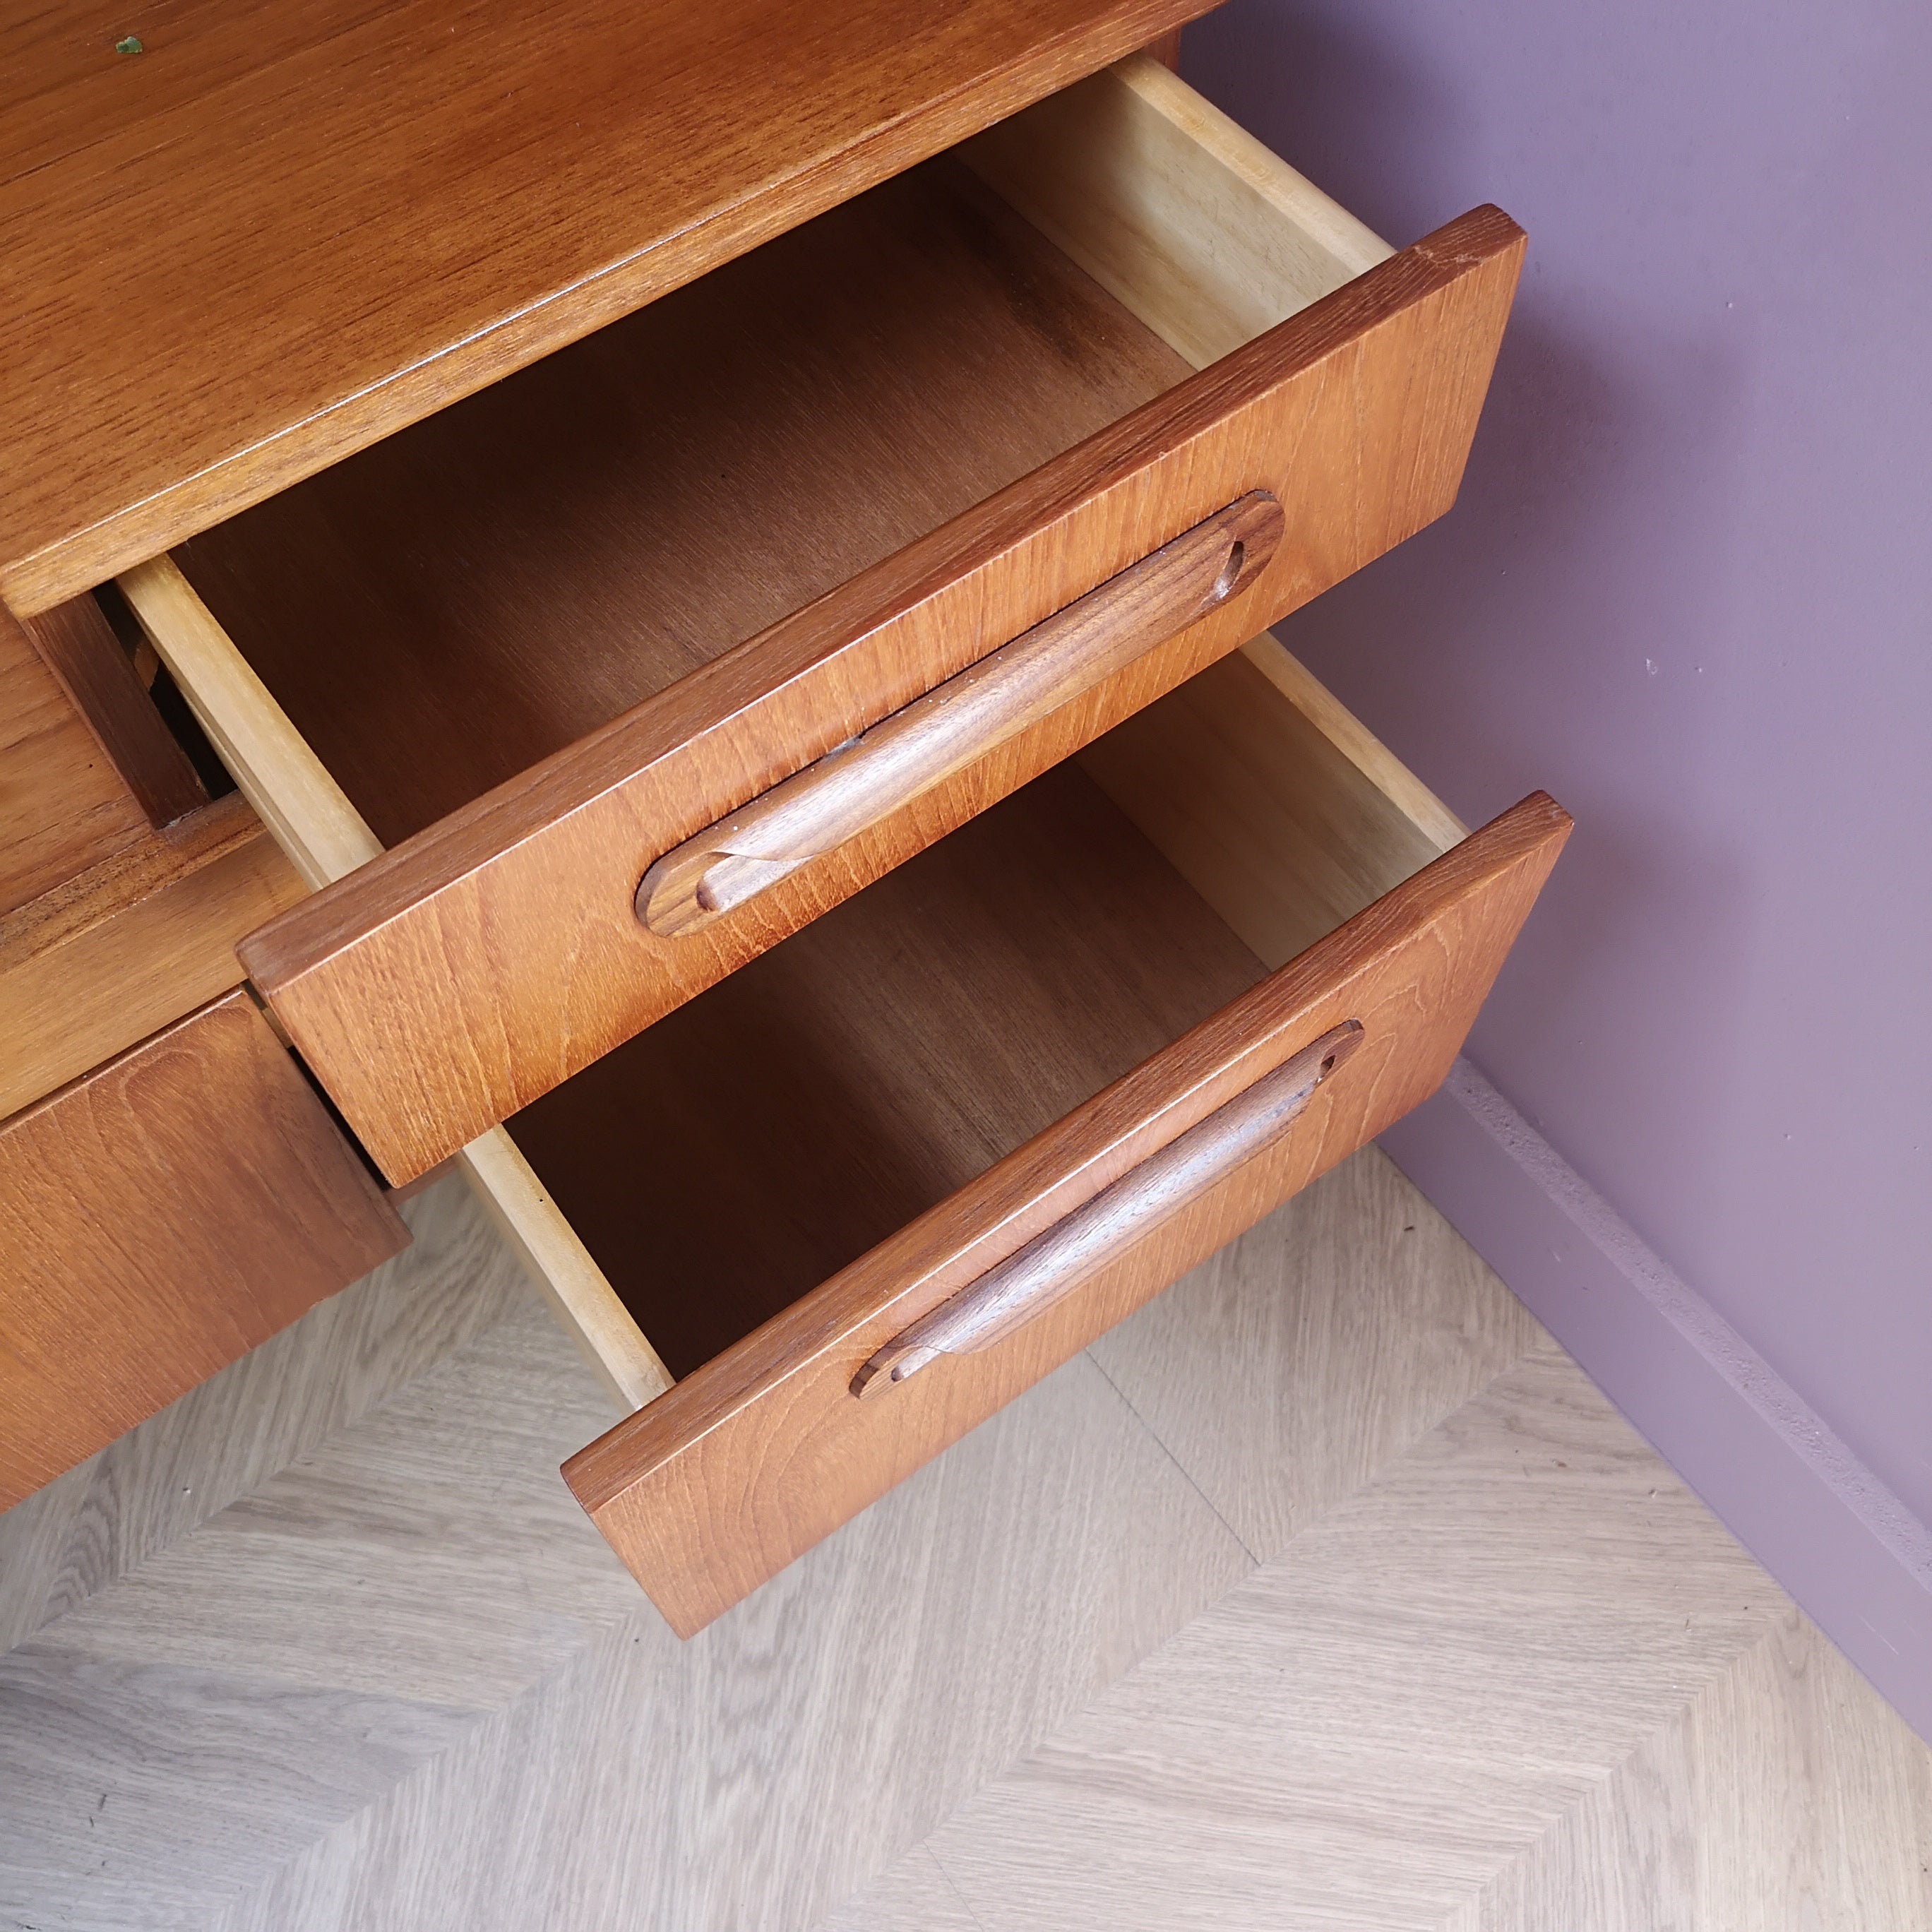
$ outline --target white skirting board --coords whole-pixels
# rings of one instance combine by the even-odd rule
[[[1381,1138],[1382,1146],[1741,1541],[1920,1735],[1932,1742],[1932,1534],[1728,1323],[1672,1270],[1466,1060],[1459,1060],[1439,1093]]]

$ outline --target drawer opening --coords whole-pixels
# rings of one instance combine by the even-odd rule
[[[1042,776],[514,1116],[507,1129],[676,1378],[687,1375],[1256,982],[1264,969],[1082,772],[1064,765]]]
[[[1385,245],[1203,104],[1158,63],[1137,56],[179,546],[176,562],[384,848],[419,832],[975,505],[1389,254]]]
[[[1270,639],[1263,637],[947,837],[511,1118],[507,1130],[674,1378],[683,1378],[1436,857],[1461,830]]]
[[[1212,665],[1077,757],[1055,767],[644,1036],[655,1045],[596,1070],[608,1094],[579,1101],[573,1081],[511,1124],[560,1191],[583,1183],[568,1209],[670,1364],[669,1383],[563,1465],[570,1490],[677,1633],[688,1636],[1426,1096],[1442,1079],[1568,831],[1561,807],[1538,793],[1469,836],[1267,638]]]
[[[1132,60],[1072,88],[117,580],[248,797],[317,892],[240,945],[248,974],[392,1182],[413,1180],[871,881],[1444,513],[1454,498],[1514,286],[1525,238],[1500,210],[1479,208],[1396,256],[1150,61]]]

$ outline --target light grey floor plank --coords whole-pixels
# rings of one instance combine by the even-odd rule
[[[116,1880],[104,1871],[89,1881],[84,1905],[49,1897],[46,1874],[11,1867],[0,1856],[0,1925],[16,1932],[203,1932],[220,1920],[224,1906],[220,1899],[197,1890],[184,1891],[147,1876]]]
[[[921,1845],[866,1886],[825,1921],[824,1932],[982,1932],[982,1929],[927,1847]]]
[[[1813,1633],[1390,1166],[1362,1156],[970,1438],[687,1646],[673,1640],[564,1492],[555,1464],[609,1420],[603,1395],[458,1190],[416,1202],[418,1247],[0,1526],[0,1626],[32,1638],[0,1661],[0,1927],[248,1932],[834,1928],[988,1932],[1099,1924],[1488,1932],[1932,1932],[1923,1901],[1932,1757]]]
[[[1238,1544],[1085,1358],[1079,1358],[686,1646],[649,1613],[600,1636],[563,1667],[295,1865],[233,1923],[343,1932],[406,1922],[417,1932],[514,1928],[808,1926],[908,1848],[993,1771],[1036,1742],[1150,1646],[1226,1591],[1250,1565]]]
[[[1429,1435],[1369,1487],[1317,1524],[1023,1762],[990,1783],[930,1840],[930,1849],[988,1932],[1071,1925],[1348,1928],[1351,1932],[1433,1932],[1517,1858],[1789,1608],[1775,1589],[1552,1345],[1543,1346]]]
[[[389,1694],[484,1711],[520,1694],[604,1628],[634,1615],[640,1602],[634,1586],[561,1484],[558,1464],[614,1419],[608,1399],[532,1294],[524,1293],[512,1312],[288,1468],[42,1631],[40,1644],[89,1656],[257,1676],[279,1684]]]
[[[1358,1153],[1094,1346],[1094,1358],[1257,1558],[1264,1559],[1517,1360],[1542,1335],[1536,1321],[1378,1148]]]
[[[33,1871],[42,1900],[72,1884],[67,1902],[86,1906],[89,1918],[111,1918],[146,1886],[200,1905],[203,1922],[328,1827],[373,1802],[422,1760],[448,1748],[474,1725],[474,1713],[351,1691],[305,1689],[166,1665],[124,1665],[27,1645],[0,1658],[0,1790],[8,1792],[5,1861],[16,1887]]]
[[[11,1647],[253,1490],[496,1320],[528,1292],[516,1266],[460,1180],[451,1179],[426,1190],[403,1208],[417,1238],[411,1248],[45,1490],[0,1516],[0,1651]]]
[[[1795,1609],[1779,1617],[1668,1724],[1605,1778],[1453,1921],[1451,1932],[1922,1932],[1932,1918],[1932,1754]]]

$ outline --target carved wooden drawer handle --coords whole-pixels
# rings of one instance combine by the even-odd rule
[[[1271,557],[1282,532],[1282,512],[1274,496],[1258,490],[1240,499],[658,860],[644,876],[635,898],[638,916],[653,933],[674,937],[695,931],[931,789],[1250,586]]]
[[[855,1396],[874,1398],[944,1354],[970,1352],[988,1347],[1030,1319],[1124,1252],[1152,1228],[1276,1141],[1303,1112],[1317,1088],[1357,1049],[1364,1034],[1360,1023],[1351,1019],[1296,1054],[908,1328],[868,1360],[850,1384]]]

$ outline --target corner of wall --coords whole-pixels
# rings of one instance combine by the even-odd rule
[[[1381,1144],[1635,1426],[1909,1724],[1932,1742],[1932,1534],[1727,1322],[1659,1257],[1467,1060],[1460,1059],[1440,1092],[1382,1137]]]

